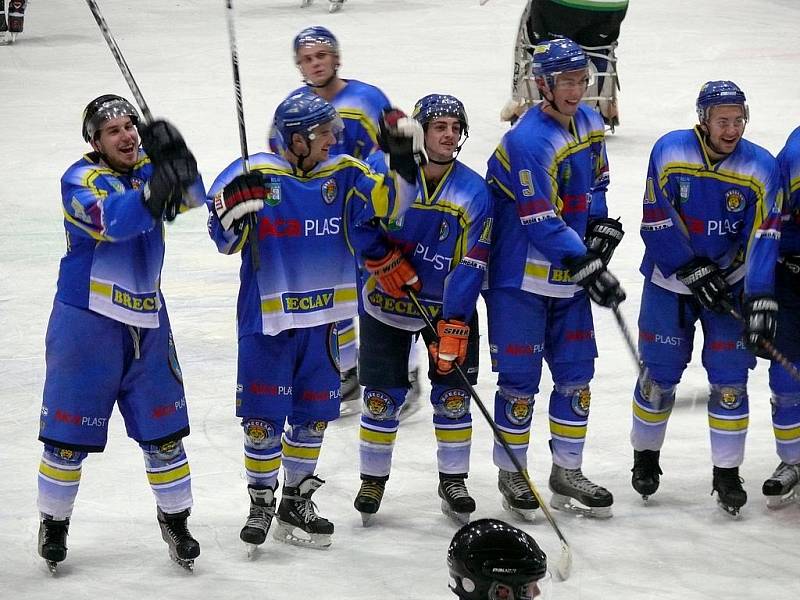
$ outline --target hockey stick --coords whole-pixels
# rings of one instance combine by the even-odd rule
[[[476,391],[459,365],[454,362],[454,367],[491,429],[495,438],[501,445],[516,469],[520,472],[529,488],[539,504],[543,513],[559,539],[561,546],[561,554],[556,569],[562,580],[566,580],[570,576],[572,565],[572,555],[570,547],[566,539],[556,523],[550,511],[532,481],[527,471],[521,464],[504,438]],[[438,341],[437,331],[426,311],[419,301],[415,292],[407,286],[405,289],[416,309],[436,340]]]
[[[769,354],[770,358],[781,365],[793,379],[800,382],[800,372],[786,356],[776,348],[774,344],[760,336],[759,341],[761,348]],[[746,327],[747,322],[744,318],[734,307],[727,303],[723,306],[728,314]]]
[[[232,0],[226,0],[226,12],[234,88],[241,150],[244,174],[250,173],[249,154],[247,144],[239,68],[238,54],[236,40]],[[251,213],[247,219],[249,229],[247,237],[251,252],[251,258],[253,269],[257,272],[260,267],[260,259],[257,235],[258,220],[255,214]]]
[[[643,364],[640,357],[632,334],[619,308],[619,304],[615,304],[610,307],[616,320],[621,333],[622,333],[625,343],[630,355],[636,364],[639,371],[640,378],[645,381],[646,375],[646,369]]]
[[[113,56],[119,67],[125,80],[129,87],[137,104],[142,112],[143,120],[147,123],[152,121],[153,117],[145,100],[107,24],[95,0],[86,0],[89,7]]]

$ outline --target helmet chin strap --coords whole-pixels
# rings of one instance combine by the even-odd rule
[[[550,98],[547,97],[545,89],[541,88],[540,89],[542,96],[547,103],[547,106],[556,112],[566,117],[568,116],[571,117],[571,115],[568,115],[559,109],[554,96],[548,85],[547,90],[550,94]]]
[[[464,138],[453,153],[452,158],[444,161],[440,161],[435,159],[428,155],[428,162],[439,165],[448,165],[454,162],[457,158],[464,145],[469,137],[468,132],[464,137]]]
[[[730,155],[730,153],[723,152],[718,149],[711,141],[707,126],[703,123],[701,123],[701,131],[703,135],[703,143],[714,152],[714,153],[723,157],[726,157]]]

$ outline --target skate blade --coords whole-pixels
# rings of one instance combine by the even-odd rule
[[[170,549],[169,555],[172,561],[185,570],[190,573],[194,573],[194,559],[183,559],[179,557],[173,552]]]
[[[325,534],[310,534],[293,525],[278,521],[273,533],[273,538],[278,541],[297,546],[323,550],[327,549],[332,545],[331,535]]]
[[[613,516],[611,506],[603,507],[586,507],[582,505],[574,504],[572,497],[554,493],[550,501],[550,506],[554,509],[589,518],[604,519],[609,518]]]
[[[509,503],[505,497],[502,500],[502,504],[503,508],[509,512],[518,516],[524,520],[528,522],[534,522],[536,514],[537,509],[524,509],[512,507]]]
[[[470,522],[470,517],[472,513],[462,512],[457,512],[451,509],[448,503],[444,499],[441,502],[441,510],[443,514],[447,517],[451,519],[457,524],[461,526],[466,524]]]
[[[45,559],[45,563],[49,572],[52,576],[54,576],[58,574],[58,563],[54,561],[48,560]]]
[[[734,507],[725,505],[717,499],[717,505],[722,512],[729,517],[735,520],[741,519],[741,507]]]
[[[369,527],[371,524],[375,515],[375,513],[360,512],[363,527]]]
[[[244,542],[247,555],[248,559],[252,559],[258,554],[260,545],[248,542]]]
[[[783,508],[796,502],[800,502],[800,485],[798,485],[789,490],[785,495],[766,496],[766,503],[768,508],[775,510]]]

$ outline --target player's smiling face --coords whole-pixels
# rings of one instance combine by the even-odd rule
[[[311,164],[321,162],[328,159],[330,147],[337,143],[334,122],[329,122],[321,125],[314,130],[315,137],[310,142],[309,155],[308,159]]]
[[[564,72],[555,76],[555,84],[552,90],[553,98],[553,103],[561,113],[570,116],[575,115],[583,97],[588,87],[589,81],[588,70],[582,68],[581,70]]]
[[[115,170],[121,172],[130,171],[138,160],[139,138],[138,132],[129,115],[111,119],[104,124],[92,143],[92,147],[103,155],[106,162]]]
[[[339,65],[339,61],[338,57],[327,44],[316,44],[309,46],[303,46],[298,50],[296,59],[298,67],[304,79],[309,82],[316,85],[323,85],[334,76]]]
[[[734,151],[744,132],[746,121],[744,108],[739,105],[712,106],[708,112],[708,117],[703,124],[708,136],[708,143],[712,150],[721,154],[729,154]]]
[[[438,117],[430,122],[426,128],[425,139],[425,148],[431,158],[438,161],[448,161],[452,160],[462,134],[460,121],[453,117]]]

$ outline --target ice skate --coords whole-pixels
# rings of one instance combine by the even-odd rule
[[[66,540],[68,533],[69,523],[69,519],[63,520],[55,520],[47,515],[42,515],[38,536],[38,553],[44,559],[51,574],[56,574],[58,563],[62,562],[66,557],[67,551]]]
[[[612,516],[611,507],[613,503],[613,496],[608,490],[592,482],[584,476],[580,468],[574,469],[567,469],[553,464],[549,481],[549,486],[553,494],[550,503],[551,508],[575,513],[583,516],[597,518],[608,518]]]
[[[360,489],[354,502],[354,506],[361,514],[363,527],[368,527],[374,515],[378,512],[385,489],[386,482],[388,478],[372,477],[362,475],[362,480]]]
[[[329,0],[329,13],[335,13],[341,10],[343,6],[345,0]]]
[[[498,476],[498,488],[502,495],[502,504],[503,508],[527,521],[533,521],[535,517],[536,511],[540,506],[538,501],[529,488],[527,483],[522,473],[507,471],[500,469]]]
[[[170,558],[183,568],[191,572],[194,567],[194,560],[200,553],[200,547],[198,543],[192,536],[187,527],[187,519],[190,513],[189,509],[176,513],[164,513],[159,507],[157,515],[163,539],[168,545]]]
[[[655,493],[659,487],[661,471],[659,464],[660,451],[648,450],[640,451],[634,450],[634,462],[631,481],[633,487],[637,493],[641,494],[645,504],[651,495]]]
[[[315,0],[300,0],[300,7],[303,8],[310,6],[313,2]]]
[[[781,508],[793,502],[800,500],[800,464],[790,465],[782,461],[775,470],[773,474],[763,483],[762,492],[767,498],[767,506],[772,509]]]
[[[248,492],[251,500],[249,514],[246,522],[240,533],[240,539],[246,544],[248,556],[252,557],[257,547],[264,543],[275,513],[276,502],[273,488],[260,488],[248,487]]]
[[[743,480],[739,475],[739,471],[738,467],[728,468],[722,468],[713,466],[713,488],[711,493],[717,492],[717,502],[720,508],[732,517],[739,517],[740,509],[747,503],[747,495],[742,486]]]
[[[297,487],[284,487],[281,499],[277,512],[277,521],[273,535],[274,539],[291,544],[318,549],[327,549],[331,544],[331,537],[334,531],[334,524],[317,514],[315,504],[311,499],[311,495],[325,482],[314,475],[309,475],[301,481]]]
[[[474,513],[476,507],[474,499],[469,494],[465,482],[466,475],[448,475],[440,473],[440,482],[438,488],[438,495],[442,499],[441,506],[442,512],[461,526],[469,522],[471,513]]]

